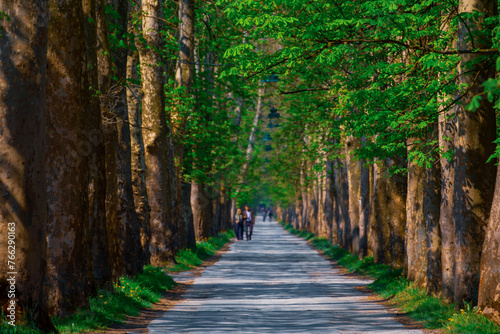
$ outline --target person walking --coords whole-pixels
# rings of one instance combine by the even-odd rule
[[[255,222],[255,218],[253,213],[252,210],[250,210],[248,206],[245,206],[244,218],[245,222],[245,232],[247,241],[251,240],[252,235],[253,231],[253,226]]]
[[[266,207],[263,211],[263,222],[265,222],[267,214],[267,209]]]
[[[273,213],[270,207],[268,211],[269,221],[272,221]]]
[[[239,241],[243,240],[244,218],[243,220],[242,210],[240,209],[238,209],[234,219],[235,221],[235,232],[237,240]]]

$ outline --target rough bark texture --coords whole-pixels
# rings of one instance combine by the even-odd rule
[[[452,302],[454,297],[454,278],[455,256],[455,244],[456,240],[453,222],[453,209],[454,205],[453,196],[455,159],[450,160],[443,155],[440,157],[441,175],[441,197],[439,223],[442,238],[441,242],[442,282],[441,297],[448,302]],[[443,152],[447,152],[453,149],[454,138],[456,130],[456,124],[453,110],[450,110],[439,115],[439,146],[443,148]]]
[[[83,5],[85,29],[86,65],[88,82],[85,86],[91,87],[91,98],[85,106],[87,110],[84,114],[85,126],[84,134],[85,138],[81,145],[86,145],[88,154],[88,192],[90,244],[92,245],[92,259],[89,263],[92,268],[94,289],[111,288],[111,273],[109,255],[105,205],[106,197],[105,166],[105,150],[101,111],[99,98],[95,91],[99,89],[97,54],[97,9],[95,0],[84,0]]]
[[[369,237],[369,245],[370,253],[372,253],[376,263],[390,263],[394,252],[394,248],[398,246],[398,244],[391,244],[391,231],[388,219],[389,216],[388,209],[390,199],[390,195],[388,192],[388,184],[387,166],[385,161],[377,161],[374,166],[372,187],[371,204],[370,212],[371,211],[368,233]]]
[[[213,225],[213,213],[212,198],[211,193],[206,185],[202,183],[192,183],[191,194],[191,198],[190,198],[193,209],[193,216],[195,235],[197,240],[202,240],[203,238],[207,238],[213,235],[214,228]]]
[[[328,159],[326,162],[326,171],[325,186],[324,209],[324,216],[325,224],[327,228],[327,237],[329,241],[333,244],[337,244],[337,237],[336,222],[338,218],[338,203],[337,199],[334,184],[335,186],[334,163],[332,160]]]
[[[351,232],[350,229],[349,202],[348,176],[347,171],[347,165],[344,160],[339,165],[338,172],[337,185],[339,196],[339,202],[340,214],[338,230],[340,233],[338,238],[340,247],[347,248],[350,243]]]
[[[126,48],[120,48],[113,51],[114,64],[116,69],[115,75],[117,80],[111,84],[121,88],[117,93],[118,99],[115,108],[109,110],[116,115],[116,124],[118,137],[116,174],[117,176],[118,205],[117,209],[118,225],[123,227],[125,231],[125,243],[123,247],[124,252],[122,256],[126,257],[125,266],[126,274],[132,275],[142,271],[143,265],[142,260],[143,258],[140,240],[140,227],[135,209],[132,182],[131,157],[131,142],[129,122],[127,102],[126,82],[127,70],[127,56],[128,52]],[[118,37],[125,40],[128,25],[129,9],[129,3],[125,1],[110,0],[110,4],[116,9],[119,17],[110,20],[121,27]]]
[[[350,237],[346,248],[351,252],[358,254],[359,252],[359,237],[360,233],[359,228],[360,202],[360,192],[361,162],[354,155],[354,151],[360,147],[360,139],[351,137],[346,142],[346,162],[348,183],[349,199],[349,210],[350,232]]]
[[[360,179],[360,189],[359,196],[360,194],[359,203],[360,203],[359,208],[360,211],[359,216],[359,257],[363,258],[368,255],[368,228],[370,217],[370,172],[373,166],[363,166],[363,160],[361,164]]]
[[[405,246],[406,232],[406,223],[407,219],[406,214],[407,178],[399,173],[387,178],[387,195],[389,199],[386,218],[390,227],[390,236],[389,241],[391,253],[391,260],[390,264],[396,267],[404,267],[405,263],[406,250]],[[390,168],[396,165],[399,167],[403,166],[406,156],[394,159],[387,159],[387,166]]]
[[[143,138],[142,119],[141,111],[142,93],[140,87],[135,84],[129,84],[127,91],[127,100],[130,128],[132,161],[131,159],[132,177],[132,183],[133,187],[135,208],[140,229],[140,237],[143,260],[144,264],[149,263],[151,254],[149,249],[151,237],[150,224],[150,208],[148,200],[146,182],[146,174],[145,151]],[[129,51],[127,62],[127,78],[137,82],[139,78],[138,73],[138,52]]]
[[[494,185],[492,181],[495,177],[495,164],[486,164],[487,159],[494,152],[495,126],[495,114],[492,104],[483,98],[480,106],[475,112],[467,111],[464,107],[469,104],[474,96],[484,91],[481,83],[495,76],[494,67],[489,68],[480,63],[475,65],[473,72],[460,76],[459,82],[469,87],[462,100],[463,105],[458,108],[457,119],[457,133],[455,139],[455,147],[456,165],[454,179],[454,204],[453,218],[456,236],[455,253],[455,271],[454,275],[455,289],[455,301],[458,306],[463,306],[465,301],[477,303],[480,267],[480,258],[484,236],[484,229],[488,221],[493,195]],[[484,48],[491,47],[491,39],[481,40],[477,38],[471,41],[469,31],[481,29],[481,24],[485,17],[492,17],[497,15],[497,0],[460,0],[458,14],[476,11],[485,14],[476,21],[468,20],[460,20],[457,35],[457,49]],[[463,73],[471,69],[466,63],[475,59],[481,55],[475,54],[462,54],[458,72]]]
[[[176,79],[178,86],[182,86],[186,88],[185,93],[187,95],[191,94],[191,88],[194,76],[194,51],[195,21],[194,0],[181,0],[179,3],[179,18],[180,22],[179,33],[179,59],[176,71]],[[175,151],[177,182],[176,193],[177,199],[177,207],[179,220],[177,230],[177,248],[181,248],[192,247],[195,243],[193,235],[190,231],[194,229],[193,222],[193,216],[190,197],[191,191],[191,184],[183,181],[182,176],[184,168],[184,161],[185,149],[183,145],[176,143],[175,147]],[[177,125],[173,127],[174,138],[183,137],[185,133],[186,121],[186,116],[171,115]]]
[[[439,223],[441,192],[441,170],[439,164],[433,163],[430,167],[425,170],[424,182],[423,207],[426,234],[427,256],[427,293],[434,295],[438,295],[441,290],[442,273],[441,254],[441,232]],[[429,141],[438,139],[438,123],[436,122],[432,127],[427,136]],[[433,158],[438,162],[439,156],[436,154]]]
[[[155,17],[162,17],[162,2],[158,0],[142,0],[142,10],[147,14],[142,21],[143,36],[146,42],[151,48],[144,46],[139,46],[141,67],[141,75],[144,95],[142,107],[143,121],[143,132],[145,149],[146,175],[148,198],[151,209],[151,264],[159,265],[173,260],[172,238],[173,236],[172,227],[174,223],[172,196],[172,184],[168,177],[169,159],[169,130],[164,109],[163,79],[161,69],[158,65],[161,56],[153,49],[161,47],[160,23]]]
[[[0,68],[0,153],[0,221],[0,229],[2,233],[0,237],[0,286],[2,293],[0,300],[0,306],[6,306],[9,272],[15,272],[18,305],[28,312],[33,312],[33,320],[38,327],[44,330],[53,330],[43,298],[43,284],[46,267],[46,237],[47,205],[45,165],[47,139],[45,126],[46,118],[45,100],[49,2],[28,0],[8,1],[1,0],[0,7],[11,19],[0,21]],[[15,236],[15,247],[8,247],[9,231]],[[15,250],[14,267],[9,267],[9,255]]]
[[[83,115],[82,104],[88,97],[88,87],[83,87],[82,77],[85,49],[83,31],[82,5],[80,1],[64,1],[52,0],[50,5],[49,40],[47,72],[47,131],[48,135],[47,168],[48,219],[47,232],[47,244],[48,254],[45,296],[51,314],[63,315],[71,313],[80,307],[88,305],[89,281],[88,262],[91,258],[87,242],[89,237],[88,222],[88,186]]]
[[[497,173],[495,193],[489,222],[483,247],[481,259],[481,274],[479,288],[478,304],[482,310],[483,314],[491,318],[498,323],[500,323],[500,166]]]
[[[407,277],[415,282],[416,286],[426,287],[427,283],[427,250],[426,233],[423,206],[424,196],[425,168],[412,161],[408,161],[408,189],[406,205],[406,235],[406,259]]]

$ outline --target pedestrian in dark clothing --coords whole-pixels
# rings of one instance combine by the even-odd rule
[[[245,230],[247,241],[251,240],[252,235],[253,231],[253,226],[255,222],[255,218],[253,213],[252,210],[250,210],[248,206],[245,206],[244,218],[245,222]]]
[[[235,217],[235,233],[238,241],[244,240],[243,239],[243,233],[244,225],[244,221],[241,209],[238,209],[236,214]]]
[[[265,222],[267,214],[267,209],[264,209],[263,212],[263,221]]]
[[[271,209],[269,209],[268,214],[270,222],[271,220],[272,222],[273,213]]]

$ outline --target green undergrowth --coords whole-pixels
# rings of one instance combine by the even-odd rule
[[[311,233],[301,230],[297,230],[290,224],[281,223],[284,228],[291,233],[307,240],[317,249],[346,269],[351,273],[355,273],[373,278],[374,282],[368,285],[369,289],[388,301],[392,305],[402,310],[410,318],[420,323],[428,329],[440,329],[447,333],[460,334],[500,334],[500,327],[482,315],[479,310],[466,304],[465,309],[457,310],[454,305],[445,303],[440,299],[426,294],[424,289],[417,287],[404,276],[401,269],[391,267],[385,264],[376,264],[371,256],[361,259],[336,245],[330,244],[326,238],[320,238]]]
[[[154,267],[149,265],[145,267],[143,272],[133,278],[127,277],[122,277],[114,285],[111,291],[101,291],[94,297],[90,298],[90,308],[78,310],[75,314],[65,318],[52,318],[53,323],[61,333],[81,333],[91,330],[104,329],[115,323],[123,323],[127,316],[135,316],[139,314],[141,309],[150,307],[159,301],[166,291],[171,289],[178,284],[165,272],[176,272],[191,269],[200,265],[211,256],[215,255],[217,251],[229,242],[235,235],[233,230],[223,232],[216,236],[197,242],[196,249],[184,249],[178,252],[175,257],[177,264],[168,268]],[[7,324],[5,316],[1,316],[0,333],[13,334],[40,333],[29,319],[24,319],[14,327]]]
[[[197,242],[196,249],[184,249],[178,252],[175,258],[177,263],[173,266],[169,267],[167,270],[171,272],[177,272],[191,269],[201,265],[205,260],[212,256],[235,236],[234,230],[223,231],[223,232],[216,236]]]

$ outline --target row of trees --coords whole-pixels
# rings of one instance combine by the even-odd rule
[[[230,212],[235,202],[229,196],[238,188],[239,168],[245,161],[244,150],[247,146],[252,121],[247,110],[251,108],[253,89],[234,75],[220,80],[223,51],[243,39],[213,2],[199,3],[195,8],[193,0],[170,1],[152,0],[133,1],[125,0],[0,0],[0,231],[0,290],[7,291],[9,272],[15,272],[18,311],[32,316],[41,329],[53,330],[49,315],[64,316],[88,304],[89,296],[109,287],[121,276],[137,274],[147,264],[161,266],[173,261],[178,249],[194,246],[195,240],[209,237],[230,226]],[[7,232],[11,222],[15,227],[15,260],[8,262],[10,252]],[[4,311],[9,302],[2,291],[1,300]]]
[[[281,81],[274,86],[282,97],[281,110],[287,109],[283,126],[274,135],[274,150],[265,169],[256,165],[253,172],[269,171],[262,187],[268,190],[282,220],[330,239],[362,257],[372,255],[376,261],[404,268],[406,275],[429,292],[461,306],[466,302],[480,305],[484,313],[500,322],[500,171],[497,167],[499,85],[496,77],[499,39],[498,2],[490,0],[415,1],[409,0],[274,1],[266,3],[250,0],[222,1],[227,5],[226,14],[249,35],[247,41],[231,48],[225,54],[240,65],[230,73],[243,73],[249,77],[273,73],[279,74]],[[279,41],[281,47],[273,52],[257,52],[259,44]]]

